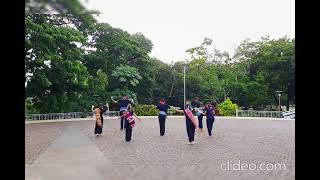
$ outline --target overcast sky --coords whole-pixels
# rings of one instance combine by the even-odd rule
[[[233,55],[234,49],[241,41],[247,38],[254,40],[258,40],[262,36],[268,35],[272,38],[282,37],[286,35],[293,39],[295,35],[295,0],[81,0],[87,9],[92,9],[100,11],[102,15],[97,19],[101,22],[108,22],[112,27],[120,28],[130,33],[141,32],[152,41],[154,46],[151,55],[167,63],[174,61],[183,60],[189,57],[184,51],[188,49],[200,45],[205,37],[212,38],[217,49],[226,51]]]

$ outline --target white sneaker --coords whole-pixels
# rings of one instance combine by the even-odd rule
[[[194,145],[194,141],[190,142],[188,142],[188,145]]]

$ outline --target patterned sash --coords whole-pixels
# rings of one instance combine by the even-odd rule
[[[133,128],[135,125],[135,121],[133,116],[131,116],[131,114],[127,111],[125,111],[124,114],[125,119],[129,122],[130,127]]]
[[[191,120],[195,127],[196,129],[198,126],[198,120],[195,118],[194,117],[192,112],[188,107],[187,109],[186,107],[185,112],[187,115]]]

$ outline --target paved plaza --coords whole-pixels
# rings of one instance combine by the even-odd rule
[[[157,117],[143,118],[141,122],[137,122],[133,130],[132,142],[125,142],[124,131],[120,131],[120,121],[114,118],[105,120],[102,137],[94,137],[94,120],[88,120],[65,122],[33,123],[25,125],[26,131],[25,160],[26,174],[26,180],[139,180],[171,180],[180,179],[184,180],[193,179],[207,180],[234,179],[248,180],[255,179],[259,180],[266,179],[295,179],[295,120],[243,119],[218,117],[214,123],[213,136],[209,137],[205,128],[203,132],[196,132],[194,145],[188,145],[185,121],[183,117],[169,116],[166,121],[166,131],[165,136],[159,136],[159,125]],[[262,170],[257,168],[256,170],[226,170],[228,163],[238,163],[238,162],[258,165],[263,164],[285,164],[285,169]],[[207,127],[204,118],[204,127]]]

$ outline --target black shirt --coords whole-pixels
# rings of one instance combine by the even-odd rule
[[[206,113],[207,118],[209,119],[213,119],[214,117],[215,112],[214,111],[213,107],[209,107],[208,109],[207,106],[204,110]]]
[[[120,108],[118,109],[125,108],[127,107],[130,102],[131,104],[131,101],[129,100],[120,100],[118,101],[119,107]]]
[[[168,104],[159,104],[157,105],[159,106],[155,107],[161,111],[164,111],[166,114],[167,112],[170,107]]]

